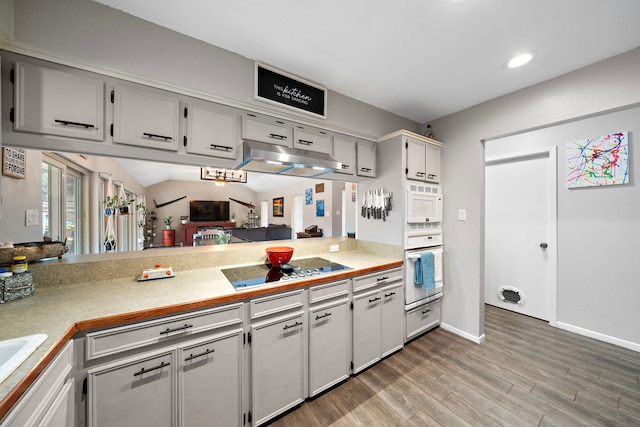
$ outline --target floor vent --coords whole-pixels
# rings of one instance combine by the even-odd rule
[[[525,297],[523,292],[516,288],[507,286],[503,286],[498,289],[498,297],[500,301],[513,304],[523,305],[525,301]]]

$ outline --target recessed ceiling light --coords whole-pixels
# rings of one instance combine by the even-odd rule
[[[519,54],[513,57],[506,62],[505,67],[508,68],[517,68],[526,64],[533,60],[536,56],[536,52],[531,51],[525,53]]]

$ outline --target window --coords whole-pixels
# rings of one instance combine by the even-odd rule
[[[74,169],[72,164],[57,156],[43,153],[42,168],[42,214],[43,234],[44,238],[50,238],[55,241],[66,241],[70,254],[83,254],[82,225],[82,178],[83,174],[79,169]]]

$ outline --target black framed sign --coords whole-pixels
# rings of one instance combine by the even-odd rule
[[[272,103],[290,108],[323,118],[326,118],[326,102],[327,92],[326,88],[320,86],[267,66],[256,62],[255,65],[255,76],[254,95],[256,99]]]

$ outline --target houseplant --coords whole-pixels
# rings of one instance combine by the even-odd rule
[[[163,218],[164,225],[165,223],[165,228],[166,230],[170,230],[173,221],[171,216],[170,216]]]
[[[116,243],[114,235],[110,234],[106,234],[104,239],[104,243],[105,251],[107,252],[116,250]]]
[[[104,201],[103,200],[103,204],[105,209],[105,215],[109,216],[111,215],[115,215],[117,207],[118,207],[119,199],[118,195],[110,196],[108,195]]]
[[[182,224],[186,224],[189,217],[186,215],[182,215],[184,216],[180,216],[180,219]]]
[[[119,198],[117,202],[118,209],[120,214],[124,215],[128,215],[130,214],[129,210],[129,206],[134,203],[134,199],[128,200],[130,199],[123,198]]]

